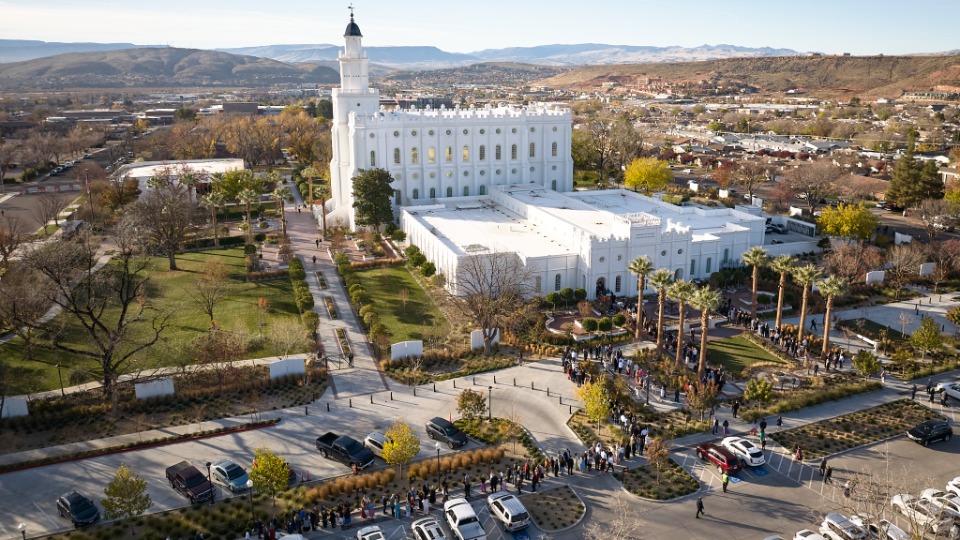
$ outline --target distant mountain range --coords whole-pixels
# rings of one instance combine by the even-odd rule
[[[515,62],[554,66],[599,65],[608,64],[678,62],[740,57],[794,56],[802,53],[789,49],[740,47],[731,45],[702,45],[698,47],[662,47],[595,44],[555,44],[539,46],[483,50],[467,54],[447,52],[432,46],[369,47],[363,48],[372,62],[395,69],[417,69],[461,66],[484,62]],[[0,63],[18,62],[67,53],[91,52],[158,47],[121,43],[61,43],[25,40],[0,40]],[[324,63],[335,62],[341,47],[331,44],[279,44],[251,47],[215,49],[222,52],[265,58],[287,63]]]
[[[331,67],[312,64],[292,65],[260,57],[235,55],[224,52],[163,47],[165,48],[143,48],[66,54],[0,65],[0,79],[5,90],[24,88],[53,89],[84,87],[108,88],[113,87],[210,86],[267,86],[278,83],[335,83],[339,81],[339,73]]]

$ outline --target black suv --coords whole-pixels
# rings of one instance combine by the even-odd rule
[[[426,429],[427,433],[430,438],[444,442],[452,449],[464,446],[468,441],[466,435],[449,421],[439,417],[435,417],[426,423]]]
[[[938,440],[949,441],[953,433],[952,429],[946,420],[939,420],[935,419],[923,422],[907,432],[907,436],[911,439],[925,446]]]
[[[99,511],[91,499],[75,490],[62,495],[57,500],[57,511],[60,516],[70,519],[75,527],[91,524],[99,520],[101,516]]]

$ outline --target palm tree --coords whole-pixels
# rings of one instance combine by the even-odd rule
[[[636,258],[631,261],[627,268],[632,273],[638,276],[638,313],[635,336],[636,340],[640,338],[640,329],[642,325],[643,313],[643,293],[645,289],[645,283],[647,275],[651,273],[654,269],[653,264],[647,256],[643,255]]]
[[[308,178],[310,182],[310,193],[309,195],[311,210],[313,209],[315,190],[320,199],[321,211],[321,222],[322,236],[326,238],[326,211],[325,207],[326,199],[329,193],[326,185],[322,183],[314,188],[314,179],[323,177],[321,173],[317,168],[310,166],[301,171],[301,177]]]
[[[678,340],[676,354],[676,363],[678,370],[681,366],[681,356],[685,318],[685,312],[686,306],[692,297],[694,292],[694,288],[693,284],[685,280],[679,279],[670,284],[667,293],[670,298],[678,302],[679,312]]]
[[[239,202],[245,206],[246,221],[247,227],[247,239],[248,243],[252,243],[253,239],[253,228],[251,220],[251,207],[253,203],[259,201],[260,195],[258,192],[250,188],[244,188],[238,193],[237,198]]]
[[[720,291],[707,285],[696,290],[693,295],[690,301],[693,306],[701,311],[701,341],[699,357],[698,376],[702,377],[705,371],[707,344],[707,335],[709,323],[709,316],[710,312],[717,309],[722,301],[722,295]]]
[[[658,352],[662,342],[664,310],[667,288],[670,284],[673,275],[667,270],[662,268],[653,272],[650,276],[650,283],[658,292],[658,311],[657,328],[656,345]]]
[[[783,301],[787,277],[797,267],[797,262],[794,256],[784,255],[772,260],[769,267],[780,276],[779,281],[778,296],[775,327],[779,329],[782,319]]]
[[[806,311],[810,287],[815,281],[821,277],[821,273],[819,268],[812,264],[795,268],[793,275],[794,279],[802,288],[802,299],[798,333],[797,338],[798,342],[802,341],[805,324]]]
[[[823,323],[823,344],[821,354],[821,358],[825,359],[828,353],[829,347],[830,318],[834,300],[838,296],[846,295],[847,287],[847,281],[842,277],[831,275],[824,279],[817,282],[817,286],[821,294],[826,300],[826,308]]]
[[[752,278],[751,313],[751,318],[756,318],[757,294],[757,289],[759,277],[759,269],[769,263],[770,258],[769,254],[761,246],[754,246],[742,254],[741,259],[746,265],[753,267]]]
[[[189,167],[183,167],[180,172],[178,179],[179,183],[187,188],[190,200],[194,200],[194,193],[196,186],[201,182],[201,176],[199,175]]]
[[[272,194],[277,204],[280,214],[282,234],[286,237],[285,203],[292,198],[291,192],[288,186],[281,185],[277,185]]]
[[[214,233],[215,247],[219,247],[218,214],[218,210],[224,206],[225,199],[222,193],[213,190],[212,192],[202,197],[201,198],[201,205],[210,210]]]

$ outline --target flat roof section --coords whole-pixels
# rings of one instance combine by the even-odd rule
[[[481,252],[483,247],[491,251],[510,252],[517,252],[520,256],[533,258],[575,253],[562,239],[547,235],[541,228],[535,226],[519,215],[501,206],[495,205],[490,200],[483,200],[481,205],[460,205],[453,207],[426,207],[422,209],[407,207],[407,213],[422,222],[440,238],[445,240],[449,245],[456,247],[459,253],[466,254]]]

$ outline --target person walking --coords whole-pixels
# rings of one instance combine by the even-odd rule
[[[719,430],[719,421],[717,417],[715,415],[713,424],[712,433],[713,435],[717,435]]]
[[[725,494],[728,490],[728,487],[729,477],[727,473],[728,472],[723,472],[721,479],[722,479],[722,485],[723,491]]]
[[[819,465],[819,472],[822,478],[823,477],[825,476],[825,472],[827,468],[827,461],[826,457],[823,457]]]
[[[697,509],[696,518],[699,519],[701,514],[705,515],[704,505],[702,499],[702,497],[698,497],[697,500],[696,505]]]
[[[740,403],[739,400],[735,400],[732,406],[732,412],[733,418],[737,418],[737,415],[740,407]]]
[[[783,419],[782,415],[778,415],[778,418],[776,423],[778,430],[782,430],[783,424]]]
[[[760,434],[761,451],[765,451],[767,442],[765,432],[761,431]]]
[[[911,392],[911,400],[914,400],[916,396],[918,389],[917,385],[915,383],[912,387]]]
[[[803,452],[799,444],[796,446],[794,458],[796,462],[802,462],[803,460]]]
[[[832,467],[828,466],[825,471],[824,476],[824,483],[831,483],[832,485]]]
[[[817,325],[816,320],[812,318],[811,321],[810,327],[812,331],[817,331]]]
[[[729,420],[725,419],[722,424],[724,434],[726,435],[729,434]]]

